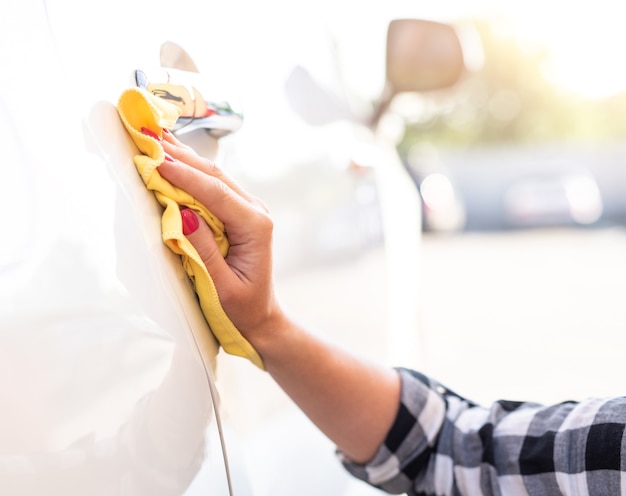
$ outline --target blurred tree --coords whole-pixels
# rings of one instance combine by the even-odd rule
[[[485,62],[479,71],[469,74],[452,89],[419,97],[421,104],[412,106],[413,112],[404,112],[407,122],[405,135],[399,146],[400,153],[405,155],[414,143],[426,141],[439,145],[458,146],[470,146],[487,144],[567,141],[592,142],[615,140],[626,136],[626,92],[604,100],[587,100],[564,91],[547,80],[542,73],[548,54],[546,50],[528,49],[488,21],[474,21],[482,42]]]

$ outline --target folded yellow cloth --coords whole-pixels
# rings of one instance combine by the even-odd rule
[[[140,88],[129,88],[123,92],[119,99],[117,109],[121,119],[131,138],[143,154],[134,156],[134,163],[147,188],[153,191],[158,201],[164,208],[162,219],[162,237],[165,244],[174,252],[180,255],[184,268],[193,282],[204,315],[214,335],[227,353],[247,358],[260,368],[265,369],[261,358],[251,345],[239,332],[223,310],[214,284],[204,264],[194,247],[183,234],[180,206],[191,208],[207,222],[213,232],[223,257],[227,255],[229,245],[223,223],[193,197],[162,178],[158,171],[158,166],[164,161],[164,151],[158,140],[142,133],[141,128],[147,128],[161,137],[163,128],[172,129],[180,113],[180,108]]]

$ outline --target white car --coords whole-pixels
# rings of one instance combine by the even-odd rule
[[[307,33],[297,30],[308,23],[285,25],[283,36],[261,39],[266,6],[250,3],[245,14],[226,2],[75,2],[67,0],[23,0],[4,7],[0,22],[0,127],[2,151],[0,282],[0,493],[4,495],[210,495],[378,494],[348,476],[333,457],[333,448],[272,384],[270,378],[243,359],[225,355],[214,340],[178,257],[161,242],[161,208],[139,177],[131,159],[138,151],[121,124],[115,105],[121,93],[132,84],[135,69],[189,63],[172,58],[166,47],[185,47],[179,54],[191,54],[209,83],[223,86],[243,100],[245,125],[234,134],[219,139],[202,129],[182,136],[201,153],[211,157],[268,203],[276,219],[277,286],[289,306],[358,350],[390,361],[411,348],[397,345],[415,339],[417,324],[409,303],[415,297],[420,215],[418,195],[389,142],[366,120],[339,123],[340,112],[314,126],[294,112],[307,79],[294,80],[295,58]],[[450,70],[430,74],[429,84],[452,84],[463,61],[449,59]],[[421,89],[416,74],[405,74],[405,91]],[[243,33],[233,21],[238,15],[253,19]],[[351,318],[354,333],[339,334]],[[367,151],[357,161],[351,145]],[[270,50],[289,52],[278,59]],[[289,99],[284,84],[293,83]],[[319,102],[331,95],[320,90]],[[455,37],[445,30],[444,41]]]

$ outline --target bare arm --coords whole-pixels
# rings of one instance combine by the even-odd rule
[[[268,371],[277,383],[337,447],[356,462],[366,462],[373,456],[393,423],[399,403],[400,381],[394,370],[361,359],[308,332],[282,310],[274,294],[272,275],[272,240],[273,222],[262,202],[248,194],[211,162],[201,158],[166,132],[163,147],[173,160],[167,160],[158,168],[164,178],[194,196],[225,223],[231,248],[225,259],[220,255],[209,228],[201,219],[194,231],[186,235],[198,251],[214,281],[223,307],[230,319],[262,357]],[[185,215],[196,215],[188,211]]]

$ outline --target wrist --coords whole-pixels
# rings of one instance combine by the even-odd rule
[[[248,333],[247,338],[252,346],[262,358],[266,365],[268,361],[276,360],[281,353],[285,353],[290,347],[289,342],[298,331],[298,327],[280,308],[276,308],[252,332]]]

